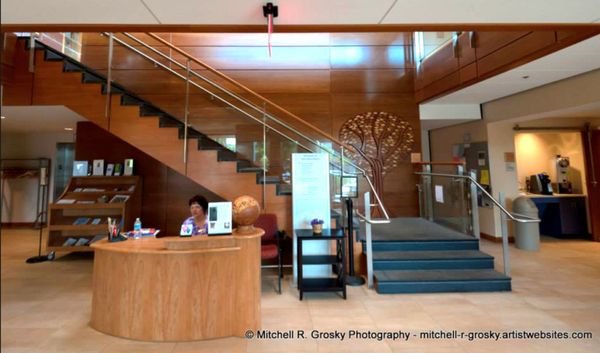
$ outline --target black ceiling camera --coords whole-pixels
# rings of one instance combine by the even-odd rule
[[[271,15],[274,17],[272,18],[278,17],[278,6],[276,6],[269,2],[265,5],[263,7],[263,13],[264,17],[268,17],[266,16]]]

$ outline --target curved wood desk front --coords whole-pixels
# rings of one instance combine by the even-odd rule
[[[113,244],[103,240],[91,245],[95,252],[93,272],[93,290],[91,326],[99,331],[116,336],[145,341],[189,341],[231,336],[243,337],[246,330],[256,330],[260,328],[260,238],[264,232],[257,228],[254,234],[241,236],[236,235],[230,236],[182,238],[177,237],[133,239]]]

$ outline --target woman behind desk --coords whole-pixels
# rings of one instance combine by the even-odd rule
[[[206,220],[206,215],[208,207],[208,202],[206,198],[200,195],[196,195],[189,200],[189,202],[191,217],[188,218],[182,223],[180,236],[204,236],[208,234],[208,226]]]

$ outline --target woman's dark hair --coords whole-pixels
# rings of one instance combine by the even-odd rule
[[[202,208],[204,213],[206,214],[207,212],[208,206],[208,202],[206,198],[204,196],[200,195],[196,195],[190,199],[189,202],[189,206],[190,206],[195,203],[197,203]]]

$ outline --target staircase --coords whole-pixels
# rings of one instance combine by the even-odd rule
[[[261,202],[263,195],[262,187],[263,169],[218,143],[199,131],[188,128],[188,164],[183,163],[184,137],[184,124],[158,107],[128,91],[125,85],[113,83],[111,90],[110,121],[105,116],[107,86],[105,77],[57,51],[36,41],[35,66],[32,87],[31,105],[64,105],[113,134],[210,190],[225,199],[232,200],[241,195],[250,195]],[[279,184],[279,178],[268,177],[265,182],[265,211],[278,215],[279,229],[291,229],[291,191],[287,185]],[[27,57],[25,40],[22,40],[24,52],[16,55]]]
[[[376,291],[382,294],[407,293],[464,292],[511,291],[511,278],[494,270],[494,257],[479,251],[479,240],[421,218],[395,218],[390,224],[372,225],[372,238],[374,281]],[[363,253],[367,252],[363,238]]]

